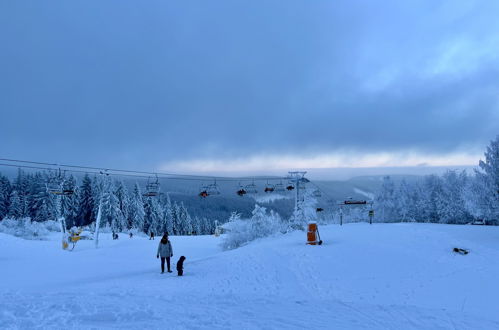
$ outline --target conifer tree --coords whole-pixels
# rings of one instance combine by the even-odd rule
[[[128,211],[128,218],[129,216],[128,225],[128,229],[135,228],[144,232],[144,216],[145,218],[144,204],[140,187],[136,182],[134,188],[129,200],[130,200]]]
[[[9,179],[6,176],[0,175],[0,221],[5,217],[8,215],[9,209],[9,202],[10,196],[12,189]]]
[[[79,190],[79,205],[76,226],[84,226],[89,224],[94,221],[95,216],[94,215],[95,203],[94,196],[92,188],[92,180],[87,173],[83,178],[82,183]]]
[[[21,219],[23,216],[23,207],[22,202],[18,193],[17,190],[13,190],[10,197],[10,203],[9,201],[10,206],[9,210],[8,217],[15,219]]]

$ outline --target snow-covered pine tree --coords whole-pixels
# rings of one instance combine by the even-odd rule
[[[423,202],[422,207],[424,208],[420,211],[424,212],[425,217],[424,221],[434,223],[439,222],[438,203],[439,198],[438,196],[442,194],[442,180],[439,176],[435,175],[429,175],[425,176],[423,184]]]
[[[201,235],[201,229],[200,218],[196,216],[193,218],[192,219],[192,234],[195,235]]]
[[[400,184],[396,191],[395,195],[396,197],[395,201],[396,213],[401,222],[409,221],[413,221],[415,219],[411,216],[414,214],[413,209],[415,202],[413,198],[413,187],[409,185],[405,179],[403,179]]]
[[[27,198],[29,187],[29,182],[25,173],[22,169],[18,169],[18,173],[16,178],[13,184],[13,189],[17,191],[17,195],[19,199],[19,206],[16,206],[16,208],[21,209],[21,217],[24,218],[29,216],[28,203]]]
[[[465,207],[465,203],[463,197],[463,192],[467,184],[467,177],[466,172],[457,173],[454,171],[448,171],[442,175],[441,180],[442,184],[440,190],[436,196],[437,210],[438,218],[440,223],[464,224],[470,221],[470,217]]]
[[[137,230],[144,231],[144,219],[145,213],[144,208],[144,204],[140,187],[138,183],[135,183],[133,191],[129,199],[129,205],[128,218],[129,216],[128,224],[128,228],[136,228]]]
[[[375,199],[375,204],[377,211],[376,213],[379,214],[383,222],[391,221],[395,221],[397,220],[395,196],[395,185],[390,176],[384,176],[380,190]]]
[[[254,209],[252,212],[252,216],[250,220],[251,224],[252,231],[255,238],[265,237],[275,233],[279,231],[280,227],[280,219],[275,213],[267,214],[266,208],[256,204]]]
[[[121,211],[119,207],[118,199],[115,194],[112,180],[108,177],[104,179],[102,187],[102,194],[101,201],[102,199],[101,216],[101,227],[108,226],[114,231],[117,232],[121,231],[120,225]]]
[[[79,190],[77,186],[76,178],[72,175],[64,181],[63,189],[67,191],[72,191],[72,193],[61,196],[61,214],[65,219],[68,229],[74,226],[78,225],[79,194]]]
[[[164,204],[163,211],[163,223],[164,223],[166,227],[165,229],[167,233],[172,234],[174,233],[173,228],[173,214],[172,205],[169,194],[167,192],[166,196],[166,200]]]
[[[56,220],[55,217],[54,201],[52,197],[47,191],[46,186],[47,176],[40,173],[36,173],[35,175],[30,178],[29,193],[26,197],[26,201],[28,202],[29,212],[30,217],[33,221],[37,221]]]
[[[178,213],[179,233],[177,234],[183,235],[187,235],[191,233],[192,231],[191,219],[183,203],[181,203],[178,207]]]
[[[116,185],[115,194],[118,201],[118,207],[120,211],[118,215],[118,219],[116,219],[117,227],[119,227],[119,231],[124,231],[122,230],[128,229],[128,220],[129,216],[128,213],[129,209],[128,206],[129,200],[128,191],[122,180],[120,180]]]
[[[174,235],[181,235],[182,229],[182,225],[181,223],[179,206],[175,201],[172,205],[171,211],[172,217],[172,221],[173,231]]]
[[[15,219],[22,219],[23,217],[23,205],[18,192],[14,189],[11,194],[10,197],[9,206],[10,204],[9,210],[8,217]]]
[[[466,196],[467,198],[467,208],[475,217],[479,217],[489,221],[499,221],[499,134],[495,140],[491,141],[485,153],[485,160],[480,160],[479,164],[480,170],[475,170],[475,180],[468,187]]]
[[[145,215],[144,218],[144,233],[152,232],[151,231],[158,235],[161,234],[161,222],[163,217],[161,205],[159,203],[156,197],[148,197],[145,199],[144,206]]]
[[[5,176],[4,175],[0,175],[0,221],[8,215],[9,209],[9,202],[10,196],[12,189],[9,179]]]
[[[87,173],[83,178],[82,183],[79,189],[79,202],[78,213],[76,225],[79,226],[84,226],[92,223],[95,219],[94,213],[95,205],[94,197],[92,187],[92,180]]]

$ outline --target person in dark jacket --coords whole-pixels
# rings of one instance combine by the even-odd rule
[[[173,257],[173,250],[167,234],[164,234],[162,238],[159,243],[157,253],[157,258],[161,258],[161,266],[162,272],[160,273],[164,273],[164,269],[165,259],[167,263],[167,270],[170,274],[172,272],[170,268],[170,258]]]
[[[149,240],[154,240],[154,236],[155,238],[153,231],[152,233],[151,231]]]
[[[181,256],[178,261],[176,266],[178,274],[178,276],[183,276],[183,264],[186,258],[184,257],[186,256]]]

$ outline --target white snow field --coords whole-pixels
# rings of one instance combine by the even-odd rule
[[[48,328],[53,329],[96,329],[115,328],[124,329],[354,329],[499,329],[499,227],[416,224],[349,224],[342,226],[333,225],[320,227],[323,246],[305,246],[305,233],[299,232],[256,241],[236,250],[222,252],[218,246],[220,238],[209,236],[187,237],[171,237],[176,261],[181,254],[187,257],[184,277],[160,273],[159,261],[155,258],[158,239],[151,241],[144,237],[130,239],[123,234],[117,242],[110,239],[110,234],[102,235],[100,249],[94,249],[92,240],[79,242],[73,252],[61,251],[57,235],[48,241],[30,241],[0,234],[0,329]],[[458,255],[451,251],[454,246],[470,249],[469,255]]]

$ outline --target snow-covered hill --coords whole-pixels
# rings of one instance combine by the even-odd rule
[[[141,237],[128,238],[124,235],[116,242],[104,236],[100,249],[94,249],[91,241],[80,241],[73,252],[61,251],[56,237],[48,241],[28,241],[0,234],[0,328],[114,328],[235,329],[329,328],[333,329],[499,329],[499,308],[495,302],[499,294],[499,227],[414,224],[350,224],[343,226],[329,226],[320,228],[324,246],[305,246],[305,233],[298,232],[257,241],[239,249],[223,252],[217,247],[220,239],[211,236],[189,237],[171,237],[176,261],[180,255],[186,255],[185,276],[181,278],[173,274],[160,274],[159,263],[155,257],[158,242]],[[471,252],[465,256],[453,254],[452,247],[468,248]]]

